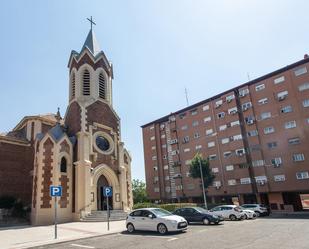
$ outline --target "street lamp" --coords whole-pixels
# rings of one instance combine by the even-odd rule
[[[207,203],[205,191],[204,182],[202,168],[201,161],[201,157],[199,157],[199,164],[201,177],[202,185],[203,194],[204,202],[204,206],[207,211]]]

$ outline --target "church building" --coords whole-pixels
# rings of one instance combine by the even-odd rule
[[[111,186],[113,194],[109,199],[109,207],[114,210],[130,211],[133,204],[131,180],[131,156],[125,148],[121,138],[120,119],[113,108],[112,93],[113,67],[100,47],[91,28],[80,52],[72,51],[68,62],[69,74],[69,102],[64,118],[61,118],[59,111],[55,114],[27,116],[20,121],[13,130],[5,134],[0,134],[0,197],[10,195],[22,200],[24,204],[31,206],[31,221],[33,225],[53,224],[55,202],[50,195],[50,186],[62,186],[62,195],[57,202],[59,222],[78,221],[90,215],[92,211],[107,210],[107,200],[103,193],[103,186]]]

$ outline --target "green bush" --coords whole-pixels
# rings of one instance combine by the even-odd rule
[[[180,203],[164,204],[146,203],[138,203],[133,206],[133,209],[146,208],[161,208],[169,211],[172,212],[178,208],[192,206],[197,206],[197,204],[193,203]]]
[[[9,209],[13,208],[16,202],[16,198],[12,196],[1,196],[0,199],[0,208],[3,209]]]

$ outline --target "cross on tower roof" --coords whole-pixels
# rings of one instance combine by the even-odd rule
[[[88,18],[86,19],[90,22],[91,28],[92,31],[92,25],[96,25],[96,24],[92,19],[92,15],[90,19]]]

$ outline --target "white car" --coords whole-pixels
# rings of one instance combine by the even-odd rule
[[[268,210],[264,205],[258,204],[245,204],[241,205],[242,208],[251,210],[255,212],[257,216],[265,216],[269,215],[269,211]]]
[[[255,212],[251,210],[247,209],[244,208],[240,206],[239,208],[241,208],[241,209],[244,213],[244,218],[247,219],[255,219],[257,216]]]
[[[211,209],[210,212],[215,213],[213,214],[219,215],[225,218],[225,219],[236,220],[241,220],[245,218],[245,212],[242,211],[241,208],[240,208],[235,205],[220,205],[222,206],[218,206]]]
[[[178,231],[182,231],[186,230],[188,225],[186,220],[182,217],[173,214],[163,209],[157,208],[145,208],[141,209],[138,209],[131,212],[127,217],[126,224],[127,230],[130,234],[136,230],[156,231],[162,234],[166,234],[167,232]]]

